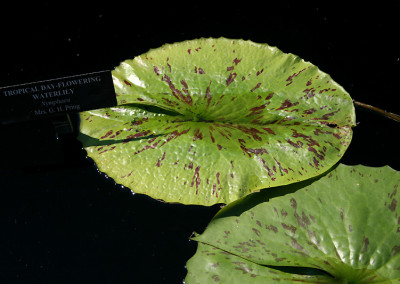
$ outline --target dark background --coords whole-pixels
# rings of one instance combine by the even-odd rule
[[[164,2],[148,1],[144,4],[116,2],[109,6],[97,3],[92,6],[61,2],[56,5],[33,5],[17,3],[0,8],[0,49],[0,87],[17,84],[103,70],[112,69],[125,59],[129,59],[164,44],[202,37],[221,37],[247,39],[276,46],[285,52],[293,53],[316,65],[344,87],[355,100],[398,113],[400,51],[398,42],[399,4],[370,1],[359,6],[295,4],[286,1],[279,5],[264,1],[259,4],[242,1],[225,3],[183,2],[179,6]],[[98,172],[75,138],[76,128],[58,126],[68,121],[66,116],[1,126],[0,205],[0,283],[182,283],[186,274],[185,263],[195,253],[196,244],[188,239],[193,232],[202,232],[219,207],[189,206],[166,204],[138,194],[133,194]],[[357,108],[357,125],[352,143],[341,162],[349,165],[388,166],[400,171],[399,138],[400,124],[371,112]]]

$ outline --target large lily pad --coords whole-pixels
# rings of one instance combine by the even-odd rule
[[[193,237],[199,244],[197,252],[187,263],[188,272],[186,283],[260,283],[281,282],[286,283],[299,282],[326,283],[369,283],[373,282],[392,283],[400,283],[400,173],[388,167],[374,168],[362,166],[350,166],[341,165],[306,187],[305,184],[291,185],[291,190],[298,190],[280,197],[271,198],[268,202],[269,192],[263,191],[256,193],[250,198],[245,198],[227,206],[213,219],[203,234]],[[256,199],[262,200],[255,206]]]
[[[286,54],[274,47],[249,41],[220,39],[201,39],[166,45],[124,62],[112,72],[119,106],[81,113],[81,140],[90,157],[95,161],[100,171],[104,172],[118,183],[128,187],[134,192],[141,193],[170,202],[209,205],[217,203],[228,203],[259,189],[287,184],[310,178],[326,171],[339,160],[349,145],[355,120],[354,108],[351,98],[343,88],[315,66],[292,54]]]

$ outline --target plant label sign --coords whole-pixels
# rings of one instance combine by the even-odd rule
[[[1,122],[16,121],[38,117],[76,112],[106,107],[114,106],[117,104],[111,72],[109,71],[101,71],[99,72],[84,74],[43,81],[11,86],[0,88],[0,95],[2,103]]]

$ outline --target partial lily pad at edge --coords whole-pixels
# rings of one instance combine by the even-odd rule
[[[268,191],[256,193],[262,201],[257,205],[252,204],[240,214],[233,204],[226,206],[211,222],[204,233],[193,238],[199,245],[196,253],[187,263],[188,272],[185,283],[254,283],[271,282],[290,283],[295,282],[326,283],[400,283],[400,173],[388,167],[375,168],[362,166],[350,166],[340,165],[311,184],[303,187],[295,192],[268,200]],[[311,276],[307,269],[322,272]],[[247,207],[239,200],[236,206]],[[296,273],[289,273],[292,268],[297,268]]]
[[[212,205],[218,203],[228,203],[263,188],[279,186],[307,179],[323,173],[339,161],[350,143],[355,122],[354,106],[348,93],[327,74],[295,55],[284,53],[277,48],[244,40],[218,39],[209,38],[168,44],[121,63],[112,73],[119,107],[81,112],[80,139],[89,156],[94,160],[100,171],[104,172],[118,183],[130,188],[133,192],[146,194],[156,199],[187,204]]]

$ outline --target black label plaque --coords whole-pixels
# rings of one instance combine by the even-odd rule
[[[29,119],[37,117],[50,116],[74,112],[79,112],[94,109],[116,106],[117,104],[112,78],[111,71],[97,72],[37,82],[5,87],[0,88],[1,106],[0,119],[4,123]]]

